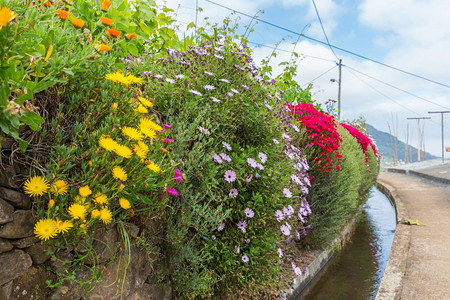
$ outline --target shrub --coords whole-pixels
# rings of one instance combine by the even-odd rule
[[[138,58],[131,64],[132,68],[148,78],[143,92],[153,95],[156,109],[162,113],[161,118],[172,125],[172,131],[175,142],[172,154],[173,163],[186,177],[177,187],[181,194],[167,203],[171,208],[167,226],[167,256],[173,268],[170,278],[179,298],[209,297],[239,298],[257,295],[261,289],[275,288],[279,282],[281,249],[288,241],[303,236],[304,223],[295,215],[300,212],[302,221],[306,221],[309,207],[304,197],[308,190],[307,164],[300,150],[289,143],[297,128],[291,127],[289,115],[279,102],[273,88],[259,77],[248,53],[229,42],[222,43],[216,38],[205,42],[201,47],[182,52],[170,51],[168,56],[160,59],[150,58]]]

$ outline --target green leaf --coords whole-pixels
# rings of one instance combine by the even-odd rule
[[[20,119],[22,122],[28,125],[29,125],[32,130],[37,131],[41,129],[41,127],[40,125],[44,123],[44,119],[35,113],[33,112],[25,111],[21,118]]]
[[[139,51],[135,44],[134,43],[130,43],[126,46],[128,46],[127,49],[130,54],[134,56],[139,56]]]

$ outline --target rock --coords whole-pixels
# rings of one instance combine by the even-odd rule
[[[111,226],[105,229],[103,228],[94,232],[94,239],[93,248],[97,256],[97,263],[102,264],[111,258],[115,253],[118,247],[117,243],[119,239],[118,232],[114,226]],[[93,265],[92,264],[91,258],[87,257],[85,263],[89,265]]]
[[[13,245],[8,240],[0,238],[0,253],[6,252],[11,250],[13,249]],[[2,299],[1,296],[0,299]]]
[[[0,254],[0,285],[3,285],[8,282],[26,273],[32,264],[32,260],[28,254],[21,250],[13,250],[8,252]]]
[[[32,212],[31,210],[16,210],[13,215],[14,219],[12,222],[4,224],[5,225],[0,226],[0,238],[16,239],[28,237],[33,235],[33,226],[34,228]]]
[[[35,265],[41,264],[48,260],[51,256],[47,254],[48,246],[44,244],[34,244],[28,248],[25,249],[26,253],[30,256],[32,260]]]
[[[6,149],[11,149],[11,148],[15,141],[14,139],[4,134],[0,130],[0,138],[1,148]]]
[[[7,201],[15,207],[21,209],[30,209],[31,207],[31,201],[29,197],[22,193],[18,191],[11,189],[3,187],[0,187],[0,198],[1,198]]]
[[[72,255],[69,251],[63,250],[61,250],[55,254],[56,258],[55,260],[50,260],[49,265],[57,272],[62,273],[66,271],[70,266],[73,259],[73,253]]]
[[[128,259],[125,255],[124,251],[120,251],[113,262],[108,265],[104,271],[101,283],[93,289],[90,295],[91,299],[129,299],[132,294],[137,290],[142,288],[146,284],[145,281],[151,271],[151,267],[146,258],[146,252],[140,248],[135,246],[133,242],[131,246],[131,252],[130,263],[125,273],[125,263]],[[142,299],[151,299],[147,294],[147,298]],[[119,281],[116,274],[119,274]]]
[[[14,208],[7,202],[1,199],[0,200],[0,225],[13,221],[13,216]]]
[[[172,297],[172,295],[170,287],[159,287],[155,284],[151,284],[145,283],[142,287],[134,292],[129,298],[131,300],[170,300]]]
[[[89,284],[80,285],[77,281],[73,280],[69,280],[64,282],[64,284],[60,286],[55,290],[54,290],[50,296],[44,299],[57,300],[63,300],[86,299],[83,297],[89,288]],[[91,277],[89,270],[85,269],[76,274],[76,280],[81,281],[79,282],[84,282],[88,281]],[[103,297],[99,297],[96,299],[107,299],[109,298]],[[96,298],[90,297],[88,299],[94,299]]]
[[[14,282],[10,281],[9,282],[1,286],[0,287],[0,299],[8,300],[12,298],[11,297],[13,283]]]
[[[39,242],[41,240],[35,236],[29,236],[31,237],[21,238],[23,239],[10,240],[10,241],[15,248],[20,248],[18,249],[26,248],[30,247],[30,246]]]
[[[0,165],[0,186],[1,186],[14,189],[20,189],[20,181],[13,167],[3,162],[3,166]]]
[[[51,288],[47,287],[46,280],[50,280],[55,281],[57,278],[57,276],[51,272],[46,270],[44,266],[32,266],[25,274],[19,277],[12,281],[12,292],[11,299],[17,300],[40,299],[48,299],[52,291]]]
[[[134,224],[128,222],[124,222],[124,226],[130,238],[135,238],[138,236],[139,232],[140,229]],[[121,229],[120,228],[119,224],[117,224],[117,230],[119,233]]]

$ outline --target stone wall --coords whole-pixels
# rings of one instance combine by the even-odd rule
[[[156,281],[156,267],[154,259],[149,259],[149,255],[157,253],[160,246],[157,239],[152,240],[150,246],[144,247],[136,247],[136,239],[143,229],[153,237],[151,225],[146,224],[147,228],[140,228],[130,223],[124,224],[131,242],[131,257],[125,254],[118,227],[112,226],[100,230],[94,233],[94,242],[93,247],[98,256],[97,264],[102,266],[103,272],[100,282],[90,282],[93,277],[90,268],[86,268],[76,271],[75,280],[69,280],[54,288],[48,288],[46,281],[51,279],[54,283],[57,279],[56,272],[65,272],[63,261],[73,259],[72,249],[53,249],[57,259],[51,259],[47,252],[47,246],[33,235],[34,224],[33,205],[32,200],[21,192],[23,181],[28,177],[27,171],[15,164],[11,165],[9,161],[7,145],[10,141],[2,136],[0,178],[0,299],[4,300],[15,299],[142,299],[171,299],[171,288],[157,286]],[[88,267],[93,263],[86,259],[85,263]],[[126,269],[126,262],[129,258],[130,263]],[[78,284],[84,281],[83,285]]]

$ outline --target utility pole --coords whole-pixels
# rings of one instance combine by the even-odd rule
[[[407,118],[408,120],[415,119],[417,120],[418,124],[418,161],[421,161],[422,159],[422,148],[423,140],[422,142],[423,136],[423,131],[421,135],[420,120],[425,119],[431,119],[431,117],[414,117],[412,118]]]
[[[427,113],[440,113],[441,115],[441,130],[442,148],[442,162],[444,165],[444,134],[443,117],[444,113],[450,113],[450,111],[432,111]]]
[[[341,108],[341,91],[342,73],[342,59],[339,59],[339,65],[338,63],[339,68],[339,72],[338,87],[338,119],[340,122]]]

